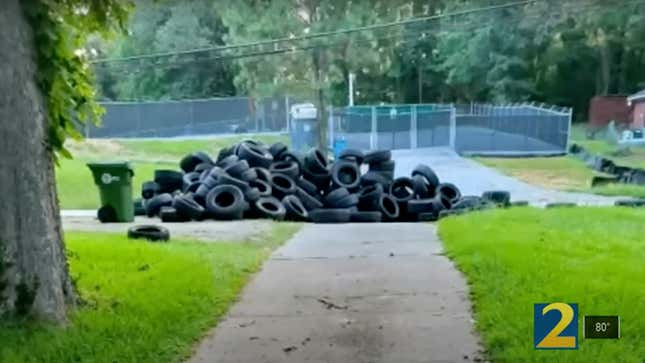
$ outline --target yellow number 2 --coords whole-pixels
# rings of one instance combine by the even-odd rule
[[[556,310],[560,312],[561,318],[557,324],[553,328],[540,342],[537,346],[539,348],[575,348],[576,344],[575,337],[571,336],[558,336],[571,322],[573,320],[574,312],[570,305],[562,303],[552,303],[543,308],[542,315],[546,315],[550,310]]]

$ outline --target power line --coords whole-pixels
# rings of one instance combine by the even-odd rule
[[[418,23],[447,18],[456,17],[494,10],[509,8],[531,4],[540,0],[525,0],[515,2],[460,11],[455,12],[424,17],[415,18],[399,21],[358,27],[318,33],[300,36],[278,38],[274,39],[226,46],[198,48],[180,51],[151,53],[118,58],[112,58],[96,59],[89,63],[99,63],[118,62],[135,60],[201,53],[215,51],[220,51],[243,48],[265,45],[276,45],[281,42],[292,42],[327,37],[335,35],[355,33],[369,30],[382,29],[398,26]]]

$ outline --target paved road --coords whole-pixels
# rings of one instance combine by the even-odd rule
[[[474,334],[466,283],[451,262],[441,254],[441,246],[432,224],[372,224],[306,225],[284,246],[275,252],[259,274],[247,285],[239,301],[219,324],[201,343],[189,363],[212,362],[328,362],[333,363],[356,362],[466,362],[479,361],[480,347]]]
[[[426,164],[432,167],[442,181],[451,182],[458,186],[464,195],[478,195],[487,190],[509,190],[513,200],[527,200],[533,205],[539,206],[555,202],[573,202],[579,205],[612,205],[617,198],[599,196],[590,194],[562,192],[542,188],[525,183],[482,165],[469,159],[463,158],[449,148],[427,148],[429,149],[406,150],[399,150],[393,151],[393,158],[396,162],[396,176],[409,176],[414,167],[420,163]]]

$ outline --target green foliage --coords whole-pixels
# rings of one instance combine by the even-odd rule
[[[39,362],[76,363],[83,362],[102,363],[125,362],[149,363],[185,361],[194,343],[213,327],[234,301],[250,275],[257,270],[269,253],[292,235],[299,226],[285,223],[276,226],[260,243],[227,242],[207,243],[178,239],[166,244],[153,244],[141,241],[129,241],[122,234],[66,233],[66,239],[70,253],[69,259],[71,274],[77,282],[79,294],[85,303],[79,308],[69,313],[69,325],[65,327],[5,320],[0,323],[0,363],[35,363]]]
[[[624,208],[589,208],[555,209],[514,208],[466,215],[440,221],[439,234],[444,242],[446,253],[467,277],[474,306],[476,326],[481,335],[490,362],[560,362],[564,363],[613,361],[642,363],[645,352],[645,317],[642,313],[645,309],[645,245],[643,241],[645,210],[635,210]],[[619,315],[621,319],[621,340],[586,340],[579,337],[579,351],[535,351],[532,346],[532,312],[534,303],[561,301],[579,303],[580,315]]]
[[[79,129],[87,122],[99,123],[102,108],[95,102],[91,71],[83,49],[89,34],[97,32],[108,33],[122,28],[131,5],[129,1],[114,0],[106,1],[95,0],[91,1],[69,0],[58,1],[50,0],[26,0],[21,3],[33,29],[37,61],[37,83],[46,99],[48,135],[48,145],[51,150],[65,157],[72,157],[63,144],[68,136],[77,139],[82,138]]]

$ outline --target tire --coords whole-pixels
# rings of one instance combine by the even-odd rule
[[[232,185],[238,188],[243,192],[246,192],[249,188],[249,183],[246,182],[240,179],[238,179],[232,176],[224,174],[220,176],[217,180],[217,185]]]
[[[432,190],[427,182],[427,181],[422,175],[416,175],[412,177],[414,196],[419,199],[425,199],[434,197],[434,187]],[[431,190],[433,191],[431,194]]]
[[[280,200],[286,196],[295,194],[297,188],[295,182],[289,177],[285,175],[281,174],[271,174],[271,183],[272,195]]]
[[[174,197],[173,206],[179,215],[191,220],[201,220],[205,212],[205,208],[200,205],[189,195],[182,195]]]
[[[389,189],[389,194],[393,196],[398,202],[407,202],[415,197],[414,186],[413,180],[407,177],[403,177],[394,180]]]
[[[242,174],[248,170],[250,169],[248,162],[245,160],[241,160],[237,162],[224,169],[225,172],[234,177],[238,179],[240,179]]]
[[[158,184],[156,182],[152,181],[147,181],[142,184],[142,190],[141,195],[143,199],[150,199],[152,198],[159,193],[160,188]]]
[[[108,205],[104,205],[97,210],[97,219],[102,223],[113,223],[117,222],[117,216],[116,211],[112,206]]]
[[[397,219],[400,215],[400,211],[399,206],[395,198],[390,195],[382,194],[379,200],[379,208],[380,212],[382,212],[384,220],[393,221]]]
[[[380,198],[383,193],[383,188],[381,184],[375,184],[370,186],[363,188],[359,194],[359,202],[358,206],[359,210],[364,211],[380,211],[379,204]]]
[[[247,170],[240,175],[240,179],[248,183],[258,178],[257,172],[256,169],[252,168]]]
[[[443,183],[438,185],[435,193],[438,197],[440,195],[445,197],[453,204],[457,203],[461,197],[461,193],[459,189],[453,184],[449,183]]]
[[[225,169],[233,165],[238,162],[239,162],[239,157],[233,154],[228,156],[217,162],[216,166],[221,167],[219,168]]]
[[[306,154],[304,164],[304,169],[306,169],[313,173],[320,174],[324,173],[328,173],[328,168],[329,162],[326,156],[323,152],[318,149],[312,149]]]
[[[183,173],[178,171],[170,170],[155,170],[154,175],[154,180],[159,186],[159,193],[171,193],[177,190],[181,190],[183,185]]]
[[[451,209],[462,209],[471,210],[476,209],[480,207],[484,201],[484,199],[480,197],[476,196],[463,196],[453,205]]]
[[[160,194],[148,200],[146,204],[146,215],[149,217],[153,217],[159,214],[161,207],[167,206],[171,206],[173,202],[173,196],[168,193],[163,193],[165,194]]]
[[[242,219],[245,208],[245,204],[243,192],[237,187],[233,185],[219,185],[209,192],[206,198],[206,209],[210,215],[219,220],[235,220]]]
[[[332,191],[324,197],[324,204],[327,206],[332,208],[336,208],[338,204],[342,200],[350,195],[350,192],[345,188],[339,188]]]
[[[361,173],[357,163],[349,161],[338,161],[333,164],[331,171],[331,178],[333,185],[341,188],[345,188],[349,190],[355,190],[359,187],[361,179]]]
[[[391,182],[391,178],[386,177],[380,172],[373,171],[369,171],[361,176],[361,186],[367,186],[376,184],[380,184],[384,190],[388,189]]]
[[[419,175],[425,178],[429,186],[430,190],[434,190],[438,187],[440,183],[439,179],[433,170],[428,166],[423,164],[419,164],[418,166],[413,169],[412,174],[413,177]]]
[[[250,189],[257,189],[259,193],[260,197],[267,197],[272,195],[272,190],[271,185],[263,180],[259,179],[258,179],[251,181],[249,184]]]
[[[359,211],[357,212],[352,212],[350,218],[350,222],[363,223],[377,223],[382,221],[382,213],[378,211]]]
[[[303,177],[307,180],[312,183],[316,186],[317,190],[325,190],[329,187],[331,179],[331,174],[327,171],[318,173],[312,171],[305,165],[303,168]]]
[[[175,208],[169,206],[165,206],[161,208],[161,209],[159,214],[162,222],[167,223],[171,223],[186,222],[190,220],[188,217],[180,215]]]
[[[286,217],[286,211],[285,207],[277,198],[273,197],[264,197],[255,202],[255,206],[261,217],[281,221]]]
[[[363,162],[365,156],[364,154],[361,150],[355,149],[343,149],[339,154],[338,159],[340,160],[344,160],[353,162],[360,166]]]
[[[309,212],[309,217],[313,223],[346,223],[350,222],[351,218],[351,211],[348,209],[317,209]]]
[[[572,208],[577,206],[577,204],[575,203],[558,202],[554,203],[550,203],[546,204],[545,208],[549,209],[556,208]]]
[[[530,206],[530,205],[529,201],[523,200],[519,200],[521,201],[515,201],[511,202],[510,206],[513,207],[526,207]]]
[[[359,204],[359,199],[357,194],[351,194],[343,198],[336,203],[337,204],[331,207],[335,208],[350,208],[355,207]]]
[[[254,167],[253,170],[255,170],[255,171],[257,175],[257,179],[270,183],[271,178],[271,174],[269,170],[265,168]]]
[[[274,144],[269,147],[269,152],[272,156],[274,160],[280,160],[282,154],[288,151],[288,147],[284,144],[280,142]]]
[[[201,175],[201,173],[197,172],[192,172],[185,174],[183,177],[183,183],[182,192],[186,193],[187,192],[194,192],[198,186],[200,181]],[[194,190],[189,190],[190,187],[194,188]],[[193,186],[197,183],[197,187]]]
[[[506,191],[485,191],[482,195],[482,199],[488,201],[495,203],[499,206],[506,207],[510,205],[511,197],[510,192]]]
[[[293,180],[297,180],[300,176],[300,168],[298,163],[293,161],[280,161],[272,163],[269,169],[270,173],[277,173],[285,175],[289,177]]]
[[[296,180],[296,182],[297,186],[301,188],[307,192],[309,194],[314,195],[319,194],[316,185],[307,180],[302,177],[301,177]]]
[[[438,214],[440,211],[451,208],[451,204],[446,198],[440,197],[436,197],[431,199],[415,199],[407,201],[407,212],[414,215],[418,215],[422,213],[431,213]]]
[[[198,164],[194,169],[194,171],[199,173],[212,169],[215,165],[211,163],[200,163],[202,164]]]
[[[145,239],[149,241],[168,241],[170,238],[170,232],[165,227],[154,225],[138,225],[132,227],[128,229],[127,234],[128,239]]]
[[[630,207],[634,208],[641,207],[645,207],[645,199],[621,199],[623,200],[618,200],[615,202],[615,206],[620,207]]]
[[[391,160],[391,151],[389,150],[377,150],[366,153],[363,160],[363,163],[371,165],[374,164],[382,163]]]
[[[232,147],[227,147],[220,149],[220,150],[217,157],[216,164],[218,164],[223,160],[228,157],[234,155],[234,151]]]
[[[369,170],[373,171],[377,171],[394,172],[395,168],[395,163],[393,160],[389,160],[383,162],[370,164],[369,169]]]
[[[282,201],[281,201],[285,208],[286,212],[286,219],[293,221],[306,221],[309,219],[308,212],[299,198],[293,195],[289,195],[284,197]]]
[[[134,215],[137,216],[145,216],[146,214],[144,203],[142,199],[138,198],[133,201]]]
[[[249,166],[254,167],[259,167],[268,168],[274,160],[274,156],[268,151],[257,144],[253,144],[249,142],[244,142],[239,145],[238,155],[241,160],[246,160]]]
[[[208,163],[213,164],[213,162],[209,155],[203,152],[196,152],[185,156],[180,162],[180,167],[185,173],[189,173],[195,171],[196,166],[203,163]]]
[[[422,222],[433,222],[438,220],[439,219],[438,214],[432,213],[420,213],[418,216],[417,221]]]
[[[314,197],[309,194],[304,190],[301,188],[297,188],[296,195],[300,200],[307,211],[311,211],[311,210],[323,208],[323,203],[318,200]]]

